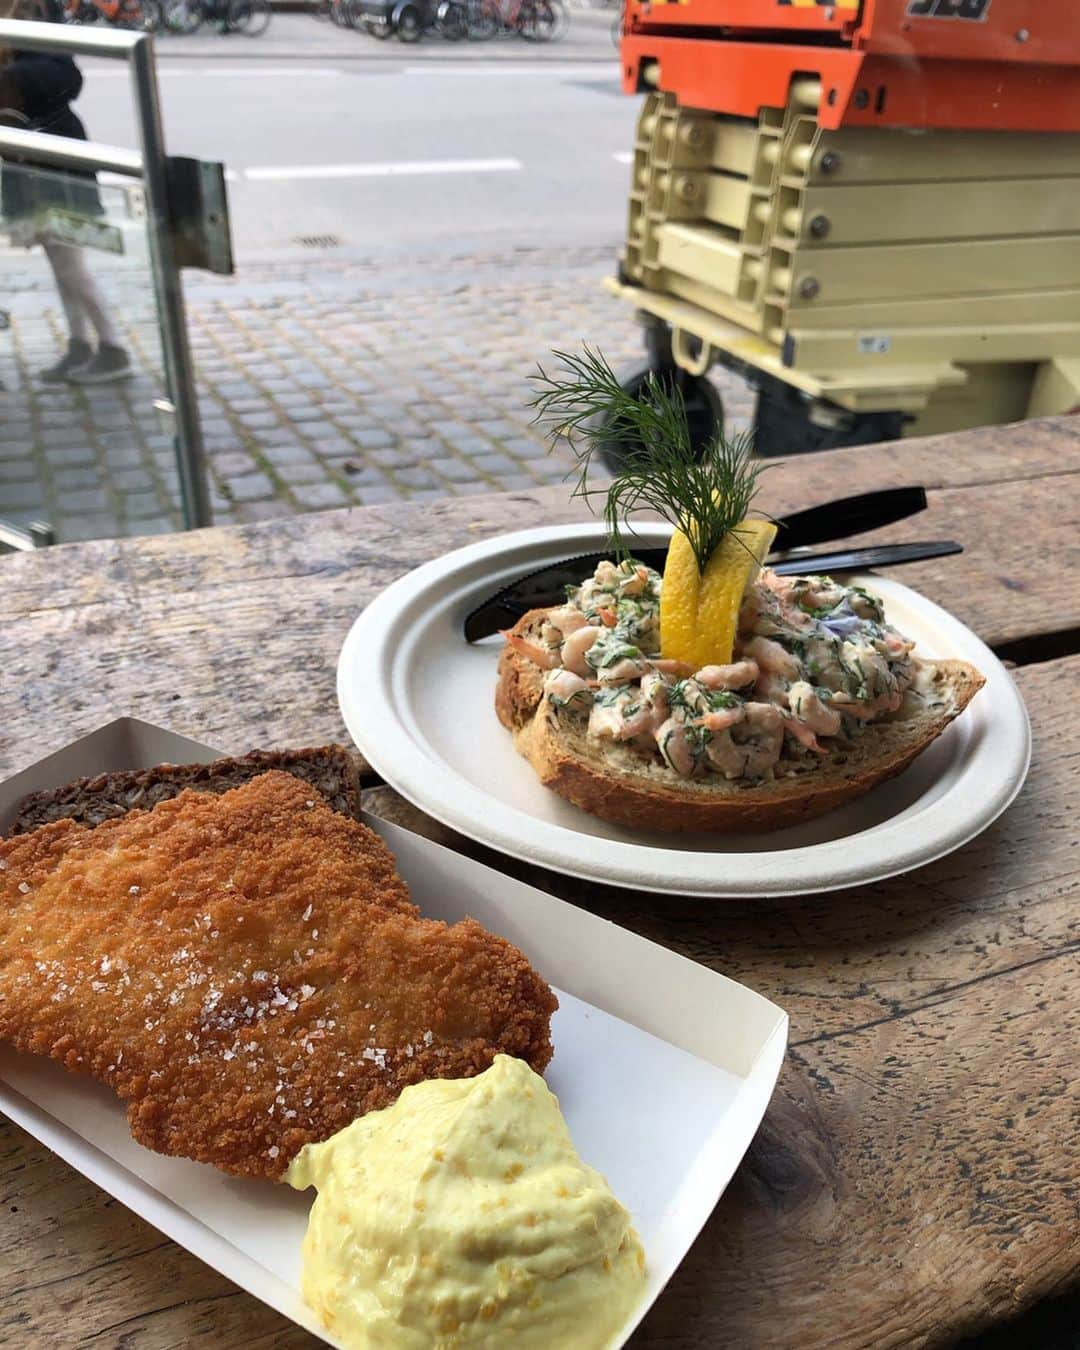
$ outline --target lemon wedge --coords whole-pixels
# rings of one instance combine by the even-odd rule
[[[731,663],[741,601],[747,585],[757,573],[778,531],[772,522],[746,518],[729,532],[707,562],[704,572],[700,572],[690,541],[681,530],[673,534],[664,570],[660,609],[661,649],[664,658],[687,662],[696,670],[708,664]]]

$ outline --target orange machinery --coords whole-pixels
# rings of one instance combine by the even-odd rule
[[[845,4],[797,0],[627,0],[621,51],[624,90],[646,94],[636,136],[626,247],[612,289],[633,304],[648,328],[651,367],[671,370],[717,416],[716,395],[702,377],[714,361],[738,369],[758,388],[757,434],[762,453],[835,445],[1074,409],[1080,402],[1080,7],[1071,0],[863,0]]]

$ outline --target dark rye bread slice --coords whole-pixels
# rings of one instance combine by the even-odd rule
[[[542,703],[543,671],[509,646],[501,655],[496,707],[500,719],[514,734],[515,746],[530,762],[543,784],[579,807],[605,820],[643,830],[731,832],[761,832],[790,826],[823,815],[903,771],[959,715],[986,681],[972,665],[957,661],[924,662],[925,687],[922,699],[909,698],[901,714],[868,725],[856,742],[835,744],[827,756],[781,761],[781,775],[766,783],[729,781],[715,774],[689,781],[669,769],[657,757],[628,744],[588,740],[583,718]],[[515,630],[530,638],[537,637],[542,610],[525,615]]]
[[[276,751],[256,750],[239,757],[225,757],[208,763],[182,765],[162,764],[146,770],[112,772],[78,780],[58,788],[31,793],[18,804],[15,818],[8,831],[9,837],[30,832],[45,824],[68,818],[91,828],[134,809],[148,810],[187,789],[220,795],[274,768],[289,773],[313,786],[337,812],[360,820],[361,798],[357,758],[346,746],[332,744],[320,747]]]

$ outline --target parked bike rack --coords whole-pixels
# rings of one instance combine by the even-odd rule
[[[0,45],[28,50],[110,58],[128,62],[135,107],[140,150],[130,151],[43,133],[0,127],[0,158],[39,166],[109,172],[139,180],[146,200],[150,265],[159,318],[185,529],[211,525],[212,517],[179,268],[198,267],[226,275],[234,271],[223,164],[166,155],[151,34],[77,30],[43,22],[0,20]],[[37,546],[37,538],[27,531],[25,547]]]

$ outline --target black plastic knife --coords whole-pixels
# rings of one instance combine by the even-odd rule
[[[927,502],[923,487],[901,487],[855,495],[796,512],[777,520],[778,530],[772,553],[852,536],[903,519],[925,509]],[[475,642],[513,624],[528,610],[562,603],[568,585],[577,585],[592,574],[600,561],[611,556],[610,550],[567,558],[526,575],[496,593],[470,613],[463,622],[466,640]],[[634,549],[634,558],[658,571],[664,570],[667,547]],[[784,570],[798,572],[803,564],[801,559],[796,567]],[[944,552],[960,551],[958,545]]]

